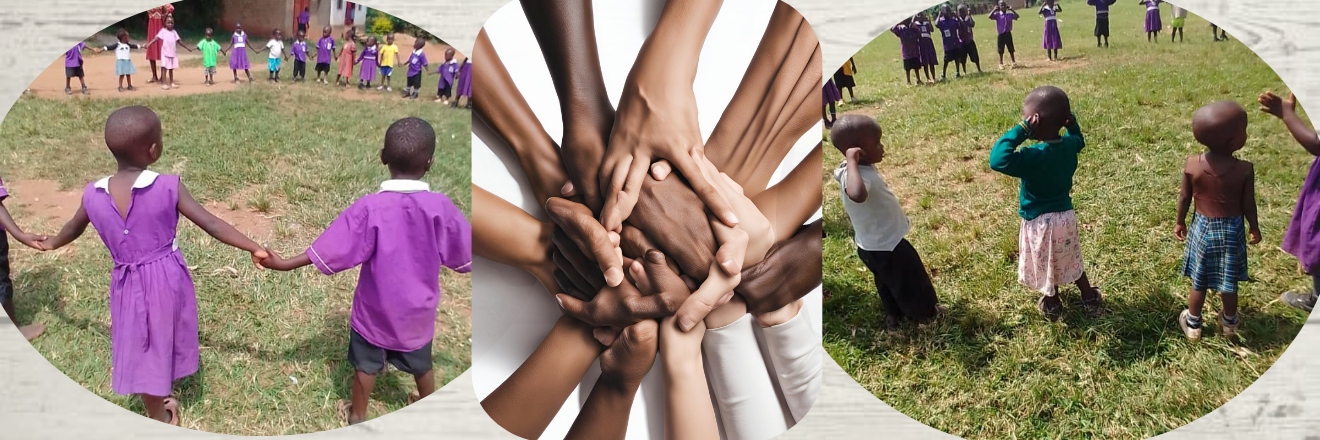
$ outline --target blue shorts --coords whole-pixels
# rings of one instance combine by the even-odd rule
[[[392,73],[393,68],[389,66],[382,66],[378,68],[383,76],[390,77]]]
[[[282,58],[268,58],[268,65],[269,71],[274,72],[279,71],[281,66]]]

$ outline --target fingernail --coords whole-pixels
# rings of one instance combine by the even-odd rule
[[[730,223],[734,225],[738,224],[739,222],[738,217],[731,212],[729,212],[724,215],[725,219]]]
[[[634,274],[639,274],[644,273],[643,267],[641,263],[636,260],[635,259],[631,265],[630,264],[630,269],[636,273]]]
[[[731,275],[738,273],[739,269],[733,260],[728,260],[720,264],[730,276]]]
[[[605,276],[607,283],[610,287],[614,287],[619,285],[622,281],[623,277],[622,271],[618,268],[614,268],[612,267],[606,271]]]
[[[680,317],[679,320],[680,329],[685,332],[691,330],[696,324],[688,317]]]
[[[573,184],[570,180],[562,186],[561,190],[561,194],[565,195],[566,196],[572,192],[574,188]]]
[[[651,263],[656,264],[665,264],[665,258],[662,252],[652,249],[647,252],[645,256]]]
[[[558,295],[555,295],[555,299],[559,308],[562,310],[564,309],[564,305],[562,300],[560,299]]]

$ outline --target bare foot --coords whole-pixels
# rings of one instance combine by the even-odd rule
[[[39,323],[35,323],[28,325],[19,327],[19,331],[27,341],[31,341],[39,337],[43,333],[45,328],[43,324]]]

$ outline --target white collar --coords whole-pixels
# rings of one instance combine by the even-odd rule
[[[424,53],[424,50],[422,49],[415,49],[413,52],[413,54],[419,54]]]
[[[132,189],[140,189],[152,185],[159,175],[158,173],[148,170],[142,170],[139,175],[132,185]],[[108,183],[110,179],[110,176],[103,178],[94,183],[94,187],[97,188],[108,191]]]
[[[397,192],[402,193],[425,192],[430,191],[430,187],[428,183],[419,180],[403,179],[392,179],[384,181],[380,185],[380,192]]]

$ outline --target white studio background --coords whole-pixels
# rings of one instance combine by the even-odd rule
[[[0,439],[132,438],[137,439],[221,439],[233,437],[169,427],[128,412],[88,392],[53,367],[24,340],[5,319],[0,319],[0,426]],[[1320,425],[1320,381],[1312,380],[1320,369],[1320,326],[1311,321],[1273,367],[1233,401],[1189,425],[1158,437],[1162,440],[1315,439]],[[45,2],[8,0],[0,3],[0,66],[0,107],[5,113],[29,83],[73,43],[123,18],[158,5],[163,0],[62,0]],[[1269,64],[1307,105],[1320,97],[1320,0],[1181,0],[1180,5],[1221,25]],[[409,440],[460,439],[515,439],[487,417],[475,398],[471,373],[466,373],[423,401],[362,425],[298,437],[316,440],[367,438]],[[813,411],[780,439],[953,439],[886,406],[855,383],[826,356],[824,385]],[[822,44],[825,66],[837,66],[893,24],[936,0],[786,0],[811,22]],[[469,53],[478,30],[507,0],[368,0],[367,6],[381,9],[432,31],[464,53]],[[603,61],[609,79],[612,59]],[[600,0],[598,9],[614,1]]]
[[[517,369],[536,348],[562,313],[540,283],[524,271],[479,258],[473,271],[473,366],[469,373],[478,400],[484,398]],[[777,1],[773,0],[725,0],[703,46],[694,89],[703,139],[709,137],[734,94],[758,46]],[[563,129],[559,104],[548,68],[523,11],[515,1],[500,8],[483,27],[516,86],[552,139],[561,139]],[[604,80],[612,102],[617,104],[632,63],[664,6],[664,0],[622,0],[594,3],[595,30]],[[474,120],[473,153],[473,183],[546,221],[540,203],[532,198],[529,186],[509,148],[482,124]],[[660,368],[655,368],[645,377],[633,403],[628,429],[628,439],[663,439],[663,406]],[[564,438],[600,373],[596,362],[541,437],[545,439]],[[821,124],[803,134],[770,181],[771,185],[783,178],[820,140]],[[821,291],[819,286],[807,296],[803,313],[807,313],[817,335],[821,335]]]

